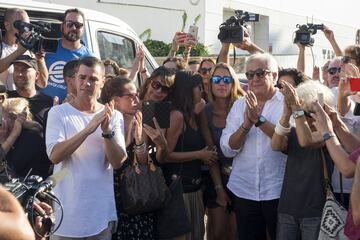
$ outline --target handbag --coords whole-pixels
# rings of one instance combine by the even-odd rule
[[[177,237],[185,234],[191,231],[192,227],[190,223],[189,217],[186,210],[183,195],[182,174],[183,166],[181,163],[178,175],[174,174],[172,177],[172,181],[169,187],[171,194],[170,199],[166,203],[163,208],[158,211],[156,215],[156,222],[157,234],[159,239],[167,239]],[[184,128],[183,126],[182,136],[181,151],[183,151],[184,145]]]
[[[324,177],[325,183],[326,201],[323,210],[320,226],[320,230],[318,240],[344,239],[348,239],[344,233],[345,221],[346,223],[347,210],[337,201],[332,192],[330,186],[330,182],[328,173],[324,153],[322,148],[321,151],[321,155],[323,166]]]
[[[120,206],[121,211],[128,214],[133,215],[154,211],[163,207],[166,201],[170,197],[170,193],[165,181],[162,171],[160,167],[155,166],[150,156],[148,155],[148,164],[139,164],[135,152],[134,154],[134,161],[127,167],[126,167],[123,173],[120,177],[120,195],[121,199]]]

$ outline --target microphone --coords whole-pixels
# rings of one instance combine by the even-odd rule
[[[68,174],[68,172],[67,168],[63,168],[63,169],[56,173],[50,176],[45,180],[41,183],[37,190],[38,193],[49,192]]]

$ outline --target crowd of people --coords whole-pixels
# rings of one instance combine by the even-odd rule
[[[0,134],[1,171],[20,178],[32,174],[45,178],[66,168],[67,174],[54,189],[54,194],[61,200],[64,210],[63,215],[44,202],[34,203],[39,215],[34,226],[38,233],[42,228],[42,220],[55,211],[55,220],[62,223],[50,239],[55,240],[85,239],[148,240],[154,239],[201,240],[235,239],[258,240],[318,239],[324,206],[330,191],[348,212],[344,232],[348,239],[360,240],[360,117],[354,115],[356,106],[360,103],[359,93],[350,90],[350,77],[360,78],[360,45],[347,46],[343,52],[337,44],[332,30],[325,26],[323,31],[337,55],[320,69],[315,66],[311,78],[305,72],[305,46],[298,44],[299,54],[297,68],[284,68],[278,65],[274,57],[253,43],[246,33],[243,42],[233,45],[249,52],[245,64],[246,86],[241,84],[229,61],[230,44],[224,42],[217,59],[205,58],[199,62],[190,58],[190,51],[197,41],[189,34],[175,34],[168,57],[161,66],[150,72],[145,67],[143,49],[139,46],[131,70],[124,69],[111,59],[99,60],[80,40],[84,32],[84,15],[79,9],[69,9],[64,14],[56,53],[33,53],[16,41],[15,34],[19,32],[13,25],[15,20],[30,21],[26,11],[17,8],[7,9],[4,15],[5,33],[2,44],[3,53],[0,62],[0,79],[6,89],[1,108],[2,114]],[[145,210],[139,205],[135,214],[126,211],[122,181],[133,166],[141,174],[138,165],[161,169],[161,178],[166,183],[168,195],[161,207]],[[0,239],[43,239],[33,232],[20,206],[12,196],[0,187]],[[157,119],[153,118],[153,125],[143,124],[142,105],[148,103],[171,102],[168,128],[161,128]],[[62,79],[49,76],[48,69],[57,62],[64,62]],[[151,193],[153,186],[150,181],[140,186]],[[182,57],[176,54],[182,45],[185,49]],[[143,83],[138,89],[135,80],[141,78]]]

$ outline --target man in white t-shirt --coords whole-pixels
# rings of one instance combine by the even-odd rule
[[[18,44],[15,34],[19,32],[14,26],[14,22],[18,20],[29,23],[30,22],[29,17],[25,10],[18,8],[10,8],[5,11],[4,16],[4,24],[6,32],[1,43],[2,47],[2,52],[0,60],[0,79],[1,83],[5,86],[7,90],[16,90],[13,79],[13,67],[11,63],[20,56],[24,54],[29,55],[33,54],[28,51],[20,44]],[[44,58],[45,54],[36,54],[36,58],[39,69],[39,77],[37,81],[36,80],[36,85],[41,88],[46,87],[48,78],[48,72],[46,67]]]
[[[54,173],[66,167],[69,174],[55,187],[54,191],[64,206],[64,217],[62,223],[51,239],[100,239],[104,240],[111,239],[112,231],[117,219],[113,186],[113,168],[120,168],[126,157],[124,134],[123,117],[121,113],[115,110],[111,102],[104,105],[97,102],[97,96],[105,81],[105,68],[101,61],[94,57],[87,57],[80,60],[75,79],[77,94],[75,98],[69,102],[54,107],[49,111],[46,132],[46,145],[49,158],[55,165]],[[60,216],[56,215],[58,223]]]

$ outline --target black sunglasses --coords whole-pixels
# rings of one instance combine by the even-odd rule
[[[266,74],[270,73],[270,71],[266,69],[262,69],[260,68],[254,71],[249,71],[245,73],[246,76],[248,80],[249,80],[253,79],[255,75],[260,78],[263,78]]]
[[[170,87],[163,85],[159,82],[157,81],[151,81],[151,87],[156,90],[161,89],[162,92],[165,93],[169,93],[171,89]]]
[[[83,27],[84,25],[83,23],[70,21],[66,21],[64,22],[66,27],[68,28],[72,28],[74,25],[76,29],[79,29]]]
[[[329,74],[334,75],[338,72],[339,74],[341,72],[341,68],[331,67],[333,68],[329,68],[328,71]]]
[[[213,69],[211,68],[200,68],[199,71],[199,73],[203,74],[207,74],[206,73],[211,71]]]

